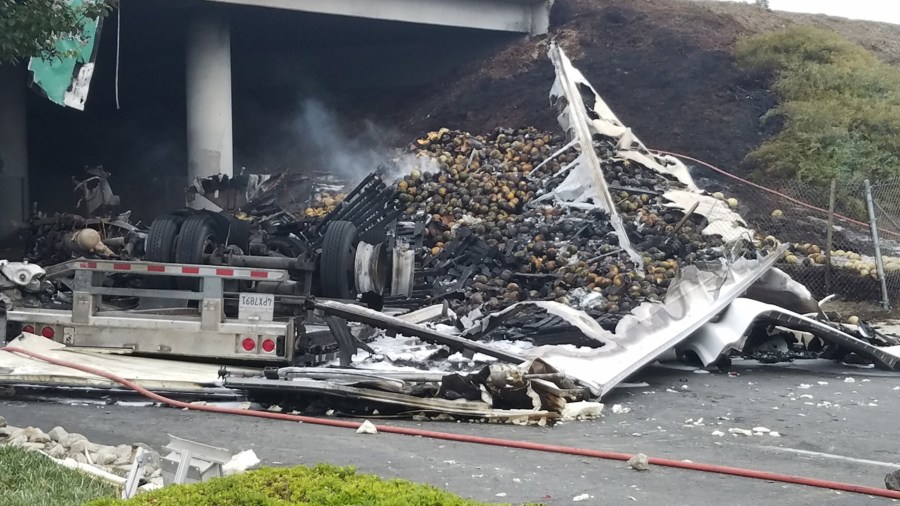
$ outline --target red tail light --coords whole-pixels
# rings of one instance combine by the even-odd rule
[[[35,328],[31,325],[25,325],[24,327],[23,325],[22,331],[23,333],[27,333],[34,334],[35,332]]]
[[[267,353],[270,353],[274,351],[276,347],[276,342],[272,339],[268,338],[262,341],[261,346],[262,350]]]
[[[41,333],[42,336],[49,339],[53,339],[55,335],[55,332],[53,328],[49,326],[46,326],[42,328]]]
[[[254,350],[256,346],[256,343],[254,339],[247,337],[249,338],[244,338],[241,342],[241,346],[245,351],[249,352]]]

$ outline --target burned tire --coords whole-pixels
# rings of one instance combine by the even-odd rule
[[[321,295],[328,298],[355,299],[356,295],[354,272],[356,249],[358,242],[357,227],[349,221],[336,221],[329,224],[323,239],[322,250],[320,257],[319,276]]]
[[[151,225],[150,230],[145,243],[145,260],[155,262],[171,262],[175,261],[175,248],[178,235],[184,221],[184,217],[173,215],[165,215],[155,219]]]
[[[221,241],[215,224],[210,217],[201,214],[188,217],[183,224],[175,248],[175,262],[185,264],[203,264],[204,255],[212,253]]]
[[[221,241],[214,222],[208,215],[199,214],[188,217],[183,224],[175,246],[175,262],[183,264],[202,264],[204,254],[212,253]],[[200,286],[200,279],[180,278],[176,280],[176,284],[179,289],[197,291]]]

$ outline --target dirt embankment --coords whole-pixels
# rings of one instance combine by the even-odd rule
[[[736,41],[744,36],[797,23],[811,23],[831,28],[875,51],[884,61],[900,62],[900,26],[809,15],[765,11],[752,5],[682,0],[557,0],[553,11],[551,32],[547,36],[511,43],[493,55],[459,69],[441,83],[382,101],[379,119],[388,122],[410,137],[444,126],[477,132],[494,128],[530,125],[549,130],[559,129],[546,97],[555,75],[546,55],[549,42],[556,39],[624,123],[631,126],[648,147],[683,152],[737,172],[745,172],[741,165],[746,154],[775,132],[777,125],[762,125],[758,119],[774,104],[775,98],[762,83],[737,69],[731,52]]]

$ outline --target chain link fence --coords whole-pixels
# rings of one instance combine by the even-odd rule
[[[699,185],[721,201],[720,206],[738,212],[759,237],[771,243],[780,242],[791,243],[791,248],[776,265],[808,288],[817,299],[834,294],[846,301],[873,303],[885,307],[900,304],[900,178],[870,182],[871,207],[868,205],[866,184],[862,183],[837,181],[825,186],[794,180],[768,180],[753,182],[725,176],[708,168],[694,165],[690,171]],[[877,236],[873,234],[873,220]],[[877,257],[881,255],[880,267]]]

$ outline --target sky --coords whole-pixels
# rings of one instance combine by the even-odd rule
[[[769,0],[770,9],[797,12],[818,13],[855,19],[861,19],[886,22],[900,25],[900,1],[896,0]],[[731,1],[742,1],[746,3],[753,3],[753,0],[727,0]]]

